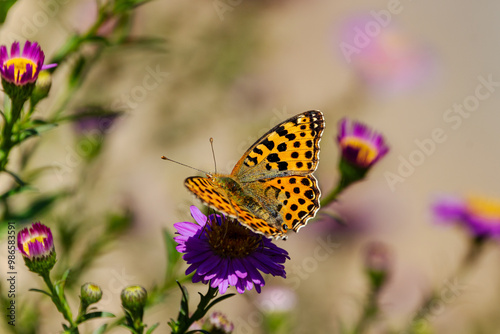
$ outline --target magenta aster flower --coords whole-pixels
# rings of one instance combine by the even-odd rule
[[[58,65],[55,64],[43,65],[45,56],[38,43],[34,42],[26,41],[23,49],[21,52],[19,42],[14,42],[11,47],[10,56],[6,46],[0,46],[0,75],[2,79],[2,84],[7,95],[14,99],[19,99],[24,102],[31,94],[36,81],[41,70],[52,68]]]
[[[0,73],[3,80],[18,85],[23,85],[36,82],[40,71],[46,69],[51,68],[56,66],[56,64],[43,65],[45,56],[37,42],[33,43],[27,40],[21,53],[19,42],[12,43],[10,55],[9,54],[6,46],[0,46]]]
[[[341,149],[343,159],[344,159],[351,164],[359,168],[366,169],[370,167],[385,155],[389,150],[382,135],[372,130],[364,124],[344,118],[339,123],[339,133],[337,139]]]
[[[220,293],[224,294],[230,286],[235,286],[239,293],[249,290],[254,286],[259,294],[265,282],[260,272],[277,276],[286,277],[283,263],[289,258],[288,253],[275,245],[268,239],[251,231],[233,219],[218,215],[204,216],[197,207],[191,206],[191,214],[197,223],[181,222],[174,225],[180,235],[173,239],[178,243],[177,249],[180,253],[184,253],[183,258],[190,265],[186,271],[186,276],[194,271],[193,282],[210,283],[211,287],[218,288]]]
[[[41,273],[50,271],[56,262],[56,255],[51,229],[39,222],[32,224],[31,228],[24,228],[19,232],[17,237],[18,249],[22,255],[28,268],[33,272],[41,274]]]
[[[465,199],[451,196],[444,196],[434,201],[432,208],[435,219],[439,223],[455,223],[463,226],[475,237],[500,237],[500,200],[476,196],[472,196]]]

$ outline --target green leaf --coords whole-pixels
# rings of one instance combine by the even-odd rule
[[[120,326],[126,328],[133,334],[139,334],[133,327],[126,324],[120,324]]]
[[[19,138],[15,143],[16,145],[19,144],[27,139],[32,137],[41,135],[42,133],[50,130],[57,126],[57,124],[47,123],[48,124],[40,125],[35,127],[29,128],[24,129],[20,131]]]
[[[159,325],[159,323],[156,323],[147,330],[146,334],[151,334]]]
[[[119,14],[132,10],[137,7],[144,4],[152,0],[116,0],[115,3],[115,7],[114,5],[113,11],[115,14]]]
[[[0,24],[3,24],[5,21],[10,8],[16,1],[17,0],[2,0],[4,1],[0,1]]]
[[[41,293],[46,295],[50,297],[51,299],[52,297],[52,295],[48,292],[43,290],[32,288],[33,289],[29,289],[29,291],[32,291]]]
[[[22,177],[20,177],[16,174],[15,173],[8,170],[3,170],[7,173],[13,177],[17,183],[18,184],[21,186],[24,186],[28,184],[20,178]]]
[[[94,334],[101,334],[105,333],[106,330],[108,325],[107,324],[103,324],[103,325],[97,328],[93,333]]]
[[[23,221],[32,220],[51,207],[57,200],[66,195],[66,193],[61,192],[49,195],[42,195],[28,205],[25,209],[18,213],[12,212],[4,219],[8,220]],[[8,196],[12,194],[3,194],[6,195]],[[16,193],[21,191],[15,191]],[[31,190],[34,188],[30,188]]]
[[[178,285],[181,290],[182,294],[181,304],[180,307],[177,323],[184,323],[188,321],[189,319],[189,304],[188,306],[189,297],[188,293],[187,288],[183,286],[178,282],[177,283]]]
[[[0,196],[0,200],[4,200],[8,198],[9,197],[27,190],[36,190],[35,188],[29,185],[21,185],[7,191],[1,195]]]
[[[204,330],[198,329],[200,330],[195,330],[184,333],[187,334],[193,334],[197,333],[212,334],[209,332]]]
[[[110,318],[117,317],[113,314],[108,312],[100,311],[96,311],[98,312],[94,312],[88,313],[82,316],[81,319],[80,323],[96,318]]]
[[[118,117],[123,115],[123,111],[109,109],[105,107],[98,105],[85,105],[78,108],[78,112],[67,115],[57,118],[57,122],[71,121],[75,121],[81,119],[89,118],[112,117]]]
[[[220,297],[211,302],[206,308],[207,311],[216,304],[222,301],[235,295],[233,292],[232,294],[228,294]]]
[[[165,281],[168,282],[172,280],[175,276],[176,269],[180,259],[181,255],[176,249],[177,243],[174,241],[173,236],[168,230],[164,229],[163,232],[167,256],[167,263],[166,268]]]

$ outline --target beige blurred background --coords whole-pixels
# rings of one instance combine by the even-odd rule
[[[481,77],[500,83],[500,55],[499,22],[500,2],[490,0],[479,3],[445,0],[439,2],[400,0],[397,12],[371,41],[381,45],[373,54],[361,47],[349,63],[342,53],[341,44],[352,34],[357,23],[377,22],[369,11],[388,11],[395,1],[176,1],[154,1],[138,9],[134,30],[135,35],[151,35],[165,39],[167,53],[143,52],[110,53],[92,72],[74,107],[89,103],[126,105],[126,115],[112,127],[97,165],[86,177],[95,186],[84,191],[85,207],[74,215],[96,215],[126,203],[136,216],[133,232],[118,240],[84,277],[102,286],[106,296],[99,307],[119,314],[118,293],[124,285],[138,283],[147,287],[161,281],[164,268],[164,247],[160,231],[164,228],[173,231],[174,222],[190,220],[189,205],[198,204],[184,188],[183,180],[197,172],[160,160],[161,154],[209,172],[214,167],[208,138],[213,137],[218,170],[227,173],[253,141],[278,122],[306,110],[319,109],[325,113],[326,128],[321,145],[321,162],[315,174],[324,193],[330,191],[339,177],[336,167],[339,153],[335,140],[338,120],[345,116],[365,122],[385,135],[391,152],[372,169],[366,180],[347,189],[336,204],[325,209],[345,218],[345,228],[326,218],[312,224],[278,245],[288,250],[292,258],[287,264],[288,280],[268,278],[267,286],[283,285],[293,289],[299,300],[290,319],[295,333],[339,333],[341,325],[351,327],[360,314],[367,289],[362,263],[363,248],[372,239],[387,243],[393,252],[393,274],[381,297],[383,317],[371,331],[375,333],[400,332],[410,320],[424,295],[453,277],[467,245],[465,235],[456,229],[433,226],[428,205],[437,193],[478,194],[500,198],[498,145],[500,93],[499,85],[454,129],[444,118],[448,109],[474,95]],[[472,272],[461,280],[458,296],[438,307],[427,320],[436,333],[499,333],[498,308],[500,289],[498,264],[500,253],[497,247],[489,247]],[[53,18],[28,34],[24,24],[43,8],[43,1],[26,1],[15,6],[0,37],[5,45],[15,36],[38,40],[48,55],[58,49],[71,31],[85,29],[92,21],[95,9],[90,1],[59,2]],[[77,149],[71,124],[65,124],[39,138],[42,144],[32,163],[33,167],[67,162]],[[258,333],[259,317],[254,300],[257,294],[253,291],[221,303],[215,308],[226,313],[236,326],[236,333]],[[446,137],[403,181],[392,185],[387,181],[388,173],[397,174],[402,162],[419,149],[415,141],[430,139],[435,128],[440,128]],[[176,290],[170,298],[147,313],[146,323],[161,321],[160,333],[167,333],[166,318],[175,317],[180,297]],[[77,165],[62,176],[54,171],[46,173],[37,185],[42,193],[74,183],[81,177]],[[27,297],[28,289],[41,283],[30,274],[20,274],[19,291]],[[40,333],[59,331],[60,318],[46,318]],[[160,73],[155,89],[141,89],[146,76],[155,70]],[[331,241],[332,253],[318,259],[317,248]],[[55,101],[49,99],[40,106],[40,116],[48,112]],[[63,72],[54,77],[53,92],[57,91]],[[190,285],[194,303],[196,290],[204,291],[204,286]],[[55,314],[48,306],[43,312]]]

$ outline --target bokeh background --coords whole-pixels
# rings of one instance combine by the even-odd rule
[[[498,304],[500,297],[499,264],[500,253],[496,244],[488,247],[473,269],[458,281],[454,275],[469,242],[462,230],[433,225],[429,207],[435,195],[443,193],[500,197],[498,146],[500,93],[500,42],[498,38],[500,3],[492,0],[476,3],[462,0],[420,1],[169,1],[157,0],[140,7],[135,14],[133,34],[164,38],[163,51],[145,47],[107,52],[91,71],[85,85],[77,92],[68,114],[84,105],[116,106],[125,111],[102,138],[102,155],[82,174],[87,143],[76,135],[74,126],[67,122],[38,138],[39,149],[30,162],[31,167],[49,166],[28,198],[70,186],[78,186],[78,209],[69,201],[39,218],[49,226],[65,211],[88,225],[90,238],[99,232],[99,217],[122,207],[134,214],[132,229],[112,242],[81,279],[99,284],[106,293],[98,308],[120,313],[119,294],[124,286],[137,283],[147,287],[161,281],[165,266],[165,253],[161,229],[173,230],[174,222],[190,220],[189,205],[199,205],[183,186],[183,179],[200,173],[160,159],[161,154],[206,171],[214,170],[209,138],[213,136],[218,172],[230,172],[235,162],[258,137],[277,123],[306,110],[319,109],[325,113],[326,125],[316,177],[324,194],[338,182],[339,149],[336,144],[337,123],[343,116],[359,120],[383,133],[391,150],[369,173],[367,179],[347,189],[335,204],[322,210],[342,217],[343,224],[324,216],[278,244],[289,251],[291,259],[287,264],[287,280],[269,278],[265,289],[283,285],[291,290],[297,299],[290,318],[293,333],[337,333],[355,323],[362,310],[368,287],[363,268],[364,249],[372,241],[384,242],[391,250],[391,277],[379,300],[384,315],[370,331],[374,333],[402,332],[429,291],[449,293],[449,284],[455,284],[455,295],[437,305],[426,320],[435,333],[499,333]],[[84,31],[95,19],[96,7],[92,1],[25,1],[14,5],[0,33],[2,44],[28,39],[38,41],[49,58],[73,31]],[[254,290],[219,304],[216,309],[225,312],[236,326],[236,333],[261,333],[257,294]],[[160,333],[167,333],[166,319],[176,316],[180,295],[176,290],[166,301],[147,312],[146,323],[161,321]],[[58,332],[61,321],[50,304],[35,297],[43,316],[39,333]],[[40,287],[41,282],[19,265],[19,299],[35,298],[29,288]],[[472,98],[483,80],[494,82],[488,97],[480,100]],[[441,129],[443,142],[432,142],[426,155],[416,142],[430,142],[434,130]],[[476,102],[467,117],[448,111],[456,105]],[[52,96],[63,86],[64,67],[54,76]],[[37,112],[42,117],[57,102],[50,98],[41,103]],[[54,14],[43,24],[35,18],[40,11]],[[204,286],[190,285],[193,302]],[[17,206],[22,207],[29,199],[20,198]],[[2,267],[6,263],[4,251],[0,252]],[[95,324],[85,327],[89,333]]]

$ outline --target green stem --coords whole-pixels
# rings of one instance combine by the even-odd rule
[[[464,277],[471,268],[472,266],[477,260],[483,249],[485,241],[488,239],[484,237],[475,237],[472,241],[467,253],[463,260],[461,264],[452,277],[456,277],[458,279]],[[433,291],[425,300],[422,304],[419,310],[407,328],[407,332],[411,334],[415,333],[415,327],[423,320],[427,318],[432,310],[431,304],[440,297]]]
[[[167,295],[167,294],[172,287],[177,287],[177,282],[173,279],[172,283],[166,284],[161,290],[154,292],[158,295],[152,295],[147,299],[154,302],[146,305],[145,309],[147,309],[158,303],[154,301],[163,300]],[[116,318],[113,322],[109,323],[107,327],[103,332],[104,333],[111,331],[113,328],[117,327],[124,322],[125,318],[125,317]],[[192,280],[192,274],[179,279],[178,280],[181,284]]]
[[[99,10],[99,15],[95,23],[82,35],[75,35],[71,37],[68,41],[51,60],[50,63],[56,63],[59,65],[63,63],[69,56],[77,51],[83,43],[84,43],[92,37],[95,36],[98,30],[104,22],[105,23],[112,15],[103,10]],[[52,72],[55,68],[48,70]]]
[[[369,298],[366,304],[361,317],[353,332],[355,334],[361,334],[365,332],[370,322],[376,317],[378,313],[377,298],[378,294],[377,291],[371,291]]]
[[[51,281],[48,271],[40,274],[48,287],[51,295],[52,300],[56,307],[63,316],[70,324],[70,332],[75,334],[79,333],[76,323],[73,321],[72,317],[68,311],[68,309],[64,306],[57,293],[54,286]]]
[[[342,192],[345,187],[343,184],[342,179],[341,180],[337,186],[337,187],[332,190],[331,192],[321,199],[320,204],[321,207],[325,207],[331,203],[331,202],[335,201],[338,195]]]
[[[2,130],[2,142],[0,148],[0,171],[4,171],[8,161],[8,157],[11,150],[13,146],[12,136],[13,128],[19,117],[21,113],[25,100],[13,99],[12,104],[10,115],[5,115],[4,119],[5,121],[4,126]]]
[[[210,303],[212,299],[216,296],[218,292],[218,288],[212,288],[209,284],[209,288],[206,295],[201,295],[201,299],[196,311],[193,314],[185,323],[181,323],[177,330],[174,334],[184,334],[194,322],[201,319],[207,313],[208,309],[207,307]]]

